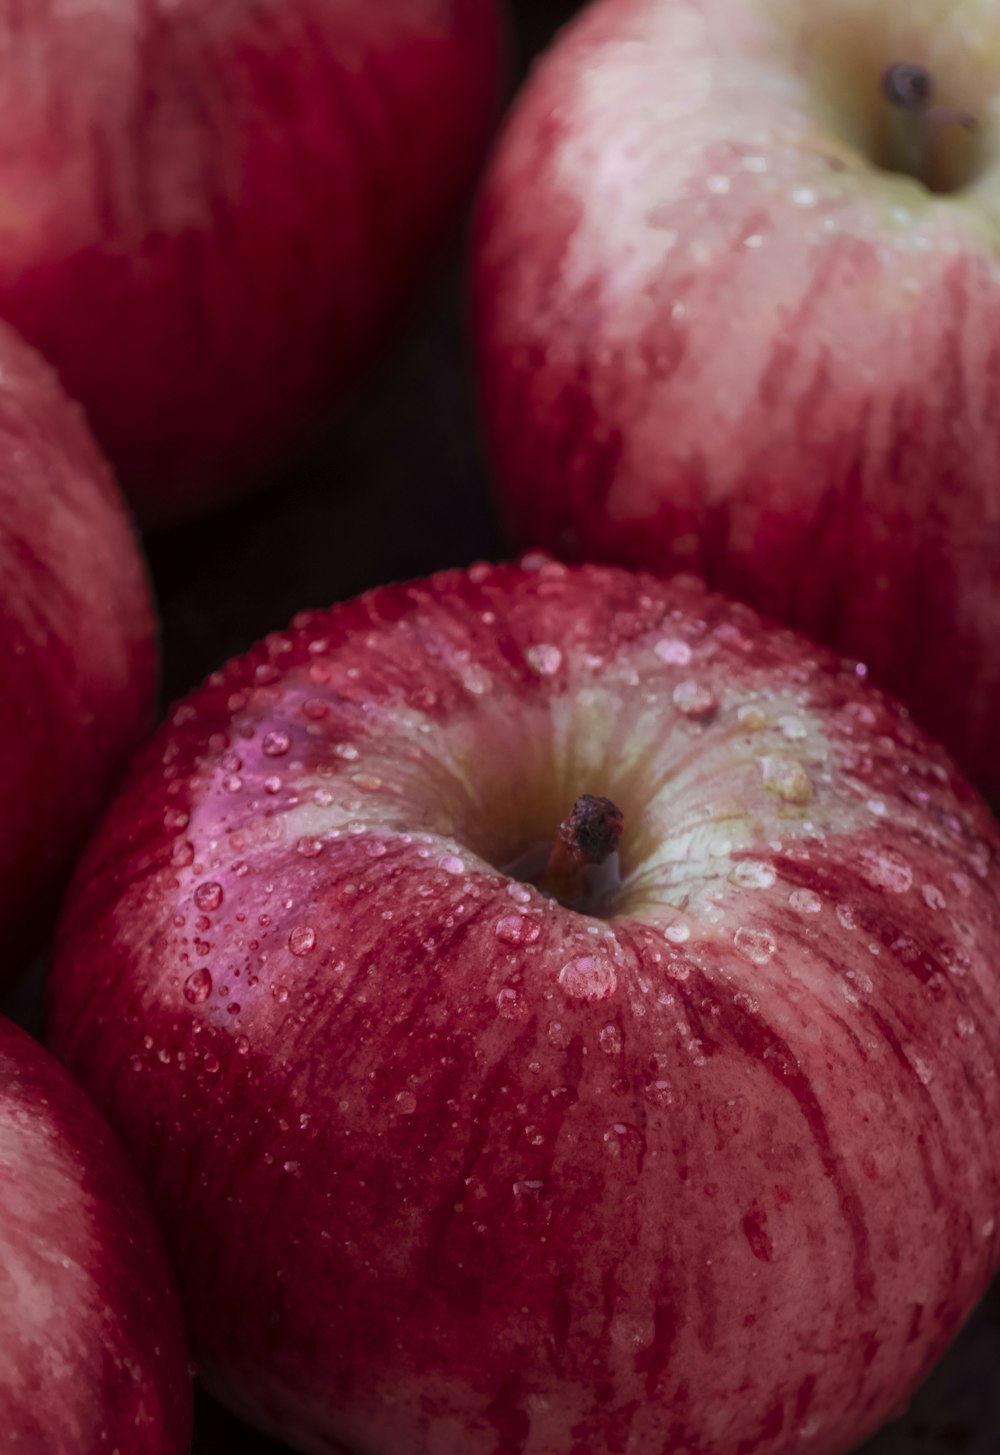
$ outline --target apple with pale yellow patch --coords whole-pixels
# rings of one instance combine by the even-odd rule
[[[994,0],[702,0],[597,0],[561,35],[516,103],[484,191],[475,251],[475,311],[482,393],[506,520],[519,544],[668,573],[697,570],[714,585],[860,658],[954,754],[991,798],[1000,801],[1000,566],[1000,5]]]

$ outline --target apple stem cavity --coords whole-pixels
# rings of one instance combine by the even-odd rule
[[[943,129],[957,126],[974,133],[978,128],[977,119],[970,113],[954,107],[933,104],[934,81],[929,69],[919,64],[900,62],[890,65],[883,74],[882,84],[883,95],[893,109],[893,125],[890,131],[890,169],[912,176],[937,192],[943,189],[933,181],[930,160],[931,149]]]
[[[620,809],[608,798],[585,794],[577,799],[571,812],[559,827],[545,868],[538,885],[542,892],[569,908],[577,908],[587,901],[589,890],[587,871],[606,863],[617,850],[624,826],[624,818]]]

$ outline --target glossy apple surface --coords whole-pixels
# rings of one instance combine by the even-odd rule
[[[714,0],[696,6],[653,0],[600,0],[573,23],[542,62],[516,106],[486,186],[477,232],[475,296],[482,390],[505,514],[518,543],[659,571],[694,570],[722,589],[859,657],[955,755],[992,799],[1000,802],[996,726],[1000,702],[1000,159],[993,119],[999,95],[1000,5],[993,0],[898,5],[874,0]],[[922,63],[935,86],[933,116],[905,117],[883,95],[884,69],[897,62]],[[925,127],[924,180],[898,171]],[[947,107],[978,119],[978,130],[936,122]]]
[[[4,947],[2,983],[40,936],[82,843],[129,753],[152,719],[156,677],[156,636],[150,590],[136,540],[117,490],[76,406],[68,400],[51,370],[7,328],[0,326],[0,755],[0,932]]]
[[[81,402],[144,519],[158,521],[196,512],[251,483],[362,372],[419,280],[471,183],[495,114],[500,82],[500,27],[495,0],[165,0],[54,0],[42,6],[6,6],[0,14],[0,124],[7,139],[0,162],[0,310],[54,362]]]
[[[80,868],[57,940],[51,995],[51,1042],[113,1120],[152,1194],[177,1269],[199,1366],[209,1387],[245,1417],[308,1452],[347,1448],[371,1455],[590,1455],[596,1451],[831,1454],[848,1450],[913,1391],[981,1294],[997,1261],[1000,1182],[1000,925],[996,832],[989,814],[946,757],[849,664],[682,579],[668,584],[603,567],[570,569],[534,556],[521,567],[474,567],[308,614],[208,680],[143,752]],[[618,870],[587,913],[568,908],[504,872],[546,843],[580,794],[608,795],[625,815]]]
[[[0,1017],[0,1419],[6,1451],[48,1455],[187,1455],[191,1426],[191,1392],[182,1327],[175,1294],[146,1200],[102,1118],[53,1058],[24,1033]]]

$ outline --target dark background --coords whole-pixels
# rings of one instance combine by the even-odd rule
[[[163,618],[164,700],[176,699],[237,651],[242,651],[269,630],[283,627],[302,606],[324,606],[375,585],[505,553],[477,428],[464,323],[462,248],[456,244],[449,268],[426,291],[401,343],[331,424],[321,442],[269,489],[217,517],[155,538],[147,545]],[[994,1288],[977,1316],[904,1419],[865,1446],[865,1455],[1000,1455],[1000,1292]],[[513,0],[512,87],[561,23],[580,7],[571,0]],[[252,1433],[204,1398],[199,1410],[195,1455],[282,1455],[283,1448]]]

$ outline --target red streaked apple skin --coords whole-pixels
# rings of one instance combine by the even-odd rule
[[[983,57],[996,27],[981,5],[974,35],[965,30],[961,5],[931,21],[921,7],[747,3],[664,4],[659,0],[598,0],[559,40],[518,100],[485,185],[476,231],[474,298],[482,397],[504,513],[517,543],[659,572],[696,571],[715,586],[868,662],[877,681],[900,697],[994,801],[1000,801],[996,725],[1000,704],[1000,437],[996,428],[1000,355],[1000,275],[990,176],[964,196],[932,198],[915,183],[877,170],[834,131],[806,77],[857,29],[855,90],[840,99],[844,130],[877,103],[878,67],[912,54],[968,100],[997,69]],[[894,36],[884,53],[868,34],[881,28]]]
[[[143,752],[79,870],[58,936],[51,990],[51,1043],[106,1110],[144,1176],[169,1242],[200,1367],[208,1386],[245,1417],[311,1453],[347,1448],[375,1455],[591,1455],[595,1452],[830,1455],[848,1450],[907,1397],[959,1327],[996,1267],[1000,1153],[997,837],[990,815],[948,760],[850,666],[682,577],[672,582],[527,558],[523,566],[474,567],[308,614],[208,680]],[[573,913],[494,869],[549,832],[580,792],[608,794],[625,813],[621,889],[609,920]]]
[[[55,1455],[186,1455],[190,1441],[192,1403],[183,1332],[175,1294],[145,1197],[105,1122],[53,1058],[19,1029],[0,1018],[0,1290],[0,1414],[5,1450]]]
[[[68,400],[51,370],[7,328],[0,326],[0,752],[0,931],[5,949],[0,983],[14,970],[41,934],[85,838],[127,756],[151,722],[155,694],[157,650],[151,594],[136,539],[118,493],[77,406]]]
[[[501,77],[501,34],[496,0],[212,0],[72,0],[7,9],[0,19],[0,122],[8,143],[0,160],[0,310],[58,366],[69,388],[82,402],[143,518],[155,522],[193,514],[248,486],[362,373],[416,287],[472,182],[496,113]]]

